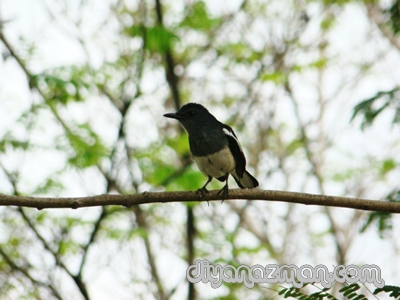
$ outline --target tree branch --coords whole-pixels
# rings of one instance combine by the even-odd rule
[[[207,193],[204,198],[200,197],[196,192],[192,191],[162,192],[146,192],[142,193],[121,195],[111,194],[106,194],[87,197],[61,198],[18,196],[0,194],[0,206],[17,206],[30,207],[39,209],[52,208],[70,208],[75,209],[83,207],[89,207],[109,205],[122,205],[128,207],[140,204],[179,202],[184,202],[197,201],[201,202],[221,200],[218,189]],[[284,202],[301,204],[349,208],[370,211],[377,211],[391,213],[400,213],[400,203],[375,200],[335,196],[322,195],[282,191],[254,189],[231,189],[224,200],[244,199],[251,200],[258,200]]]
[[[53,250],[51,246],[46,240],[39,232],[35,225],[27,215],[21,207],[19,209],[20,214],[27,224],[32,230],[38,239],[41,241],[44,248],[51,253],[55,260],[57,266],[58,265],[59,266],[70,276],[77,286],[85,300],[89,300],[90,299],[86,286],[81,277],[81,274],[75,275],[72,273],[61,259],[57,253]],[[18,196],[12,196],[15,197],[20,197]]]
[[[162,282],[159,275],[158,269],[156,265],[156,261],[155,256],[153,252],[154,247],[151,246],[150,240],[148,235],[145,235],[143,238],[150,268],[151,275],[157,287],[158,293],[156,296],[157,299],[162,300],[169,299],[164,290]],[[149,227],[146,220],[145,216],[140,206],[136,206],[133,210],[135,214],[137,223],[140,227],[144,229],[149,233]]]
[[[32,282],[32,284],[50,289],[50,290],[55,298],[58,299],[62,300],[63,298],[54,286],[50,284],[37,280],[31,276],[28,270],[22,267],[17,265],[11,258],[3,249],[4,248],[0,247],[0,254],[11,268],[13,272],[18,272],[22,274]]]
[[[400,51],[400,41],[389,27],[385,25],[383,21],[384,17],[381,10],[377,6],[370,3],[366,3],[367,14],[371,21],[373,21],[376,25],[379,30],[380,30],[384,37],[386,37],[391,44]]]

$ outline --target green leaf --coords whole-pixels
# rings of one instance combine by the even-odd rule
[[[64,105],[71,101],[84,101],[84,91],[87,92],[90,87],[89,78],[87,75],[88,70],[87,67],[63,67],[61,68],[57,68],[50,71],[46,71],[40,74],[34,75],[30,79],[37,85],[45,95],[46,101],[49,103],[62,104]]]
[[[326,30],[324,31],[331,29],[335,23],[336,19],[332,16],[327,16],[329,17],[325,17],[321,22],[320,25],[321,29]]]
[[[293,154],[296,150],[301,149],[304,147],[304,141],[301,139],[294,139],[285,147],[286,153],[289,156]]]
[[[393,88],[395,89],[384,91],[380,91],[374,96],[368,99],[364,100],[355,106],[353,110],[353,114],[351,118],[352,122],[357,115],[362,115],[363,119],[361,126],[362,130],[367,126],[371,125],[378,115],[385,109],[391,105],[395,106],[395,115],[392,122],[393,124],[400,121],[400,87]]]
[[[216,49],[219,56],[220,55],[228,58],[231,64],[237,63],[241,63],[245,62],[250,64],[261,59],[265,53],[253,50],[251,46],[247,44],[243,40],[236,43],[230,43],[224,44]]]
[[[161,185],[159,184],[164,181],[168,178],[173,175],[176,169],[174,166],[170,165],[164,163],[159,161],[155,161],[153,166],[152,167],[150,172],[147,172],[143,175],[145,175],[145,181],[155,186]]]
[[[347,291],[349,288],[349,286],[347,285],[345,286],[338,291],[341,292],[341,293]]]
[[[338,291],[341,292],[342,292],[344,296],[346,296],[350,295],[359,289],[361,288],[356,284],[354,283],[355,284],[351,284],[346,287],[343,288]]]
[[[357,293],[352,292],[346,297],[350,299],[356,297],[357,295]],[[344,295],[346,295],[345,293]]]
[[[101,159],[108,156],[109,151],[101,142],[97,134],[93,132],[87,124],[79,125],[80,131],[80,135],[70,132],[67,133],[67,137],[72,148],[73,148],[74,152],[68,160],[70,164],[79,168],[84,168],[92,166],[98,164]]]
[[[29,143],[25,141],[21,141],[14,139],[9,135],[7,134],[0,142],[0,152],[4,153],[8,149],[6,148],[27,150],[29,146]]]
[[[73,254],[77,253],[80,249],[80,246],[76,243],[73,241],[65,239],[64,239],[59,242],[58,249],[57,253],[62,256],[65,255],[69,254]]]
[[[155,186],[159,186],[162,185],[170,189],[172,185],[176,184],[176,178],[181,177],[185,169],[177,169],[177,166],[171,161],[170,157],[165,157],[165,147],[159,143],[155,143],[147,148],[143,151],[135,150],[135,157],[138,161],[145,181]],[[189,148],[187,139],[187,135],[178,135],[177,138],[166,140],[166,144],[176,151],[179,159],[183,161],[188,161],[190,156],[189,152]]]
[[[196,168],[187,168],[180,176],[176,178],[173,181],[172,180],[168,186],[169,189],[174,190],[196,190],[200,188],[205,182],[207,178]]]
[[[279,72],[276,72],[272,73],[267,73],[262,75],[260,80],[265,82],[267,81],[271,81],[277,84],[282,84],[286,81],[286,77],[283,73]]]
[[[398,0],[396,1],[394,1],[392,6],[391,7],[388,11],[390,15],[390,21],[393,33],[396,34],[400,33],[400,1]]]
[[[348,3],[353,0],[323,0],[323,3],[326,5],[333,5],[342,6],[347,3]]]
[[[383,286],[385,287],[380,288],[376,288],[373,293],[375,295],[381,292],[384,292],[389,293],[389,296],[395,299],[400,299],[400,287],[396,286],[388,285]]]
[[[51,178],[47,178],[46,182],[42,185],[36,188],[32,193],[33,195],[44,194],[52,193],[53,194],[58,192],[63,189],[63,185],[59,182]]]
[[[360,230],[361,233],[365,232],[365,231],[370,225],[376,221],[379,233],[381,238],[383,238],[385,232],[391,231],[392,227],[392,222],[391,215],[390,213],[380,212],[372,212],[368,217],[365,223]]]
[[[309,68],[310,67],[318,69],[322,69],[327,66],[328,60],[325,58],[321,59],[320,59],[313,62],[309,64]]]
[[[278,295],[282,295],[286,293],[288,289],[286,288],[284,288],[280,290],[278,294]]]
[[[242,253],[249,254],[254,254],[259,252],[265,249],[264,245],[262,244],[258,245],[260,246],[252,247],[235,247],[232,252],[234,256],[235,255],[236,256]]]
[[[171,48],[172,44],[172,42],[178,38],[175,34],[160,26],[156,26],[154,27],[148,28],[147,33],[147,48],[151,51],[164,53],[166,51]]]
[[[46,220],[46,219],[48,216],[47,212],[43,211],[42,211],[38,213],[37,213],[35,218],[35,222],[38,224],[43,224]]]
[[[205,3],[202,1],[200,1],[195,3],[191,9],[188,14],[180,24],[180,27],[189,27],[196,30],[202,30],[207,31],[211,30],[214,26],[218,24],[220,21],[219,19],[214,19],[209,17],[206,7]]]
[[[107,228],[103,230],[102,231],[102,235],[103,234],[108,238],[114,240],[128,239],[136,237],[139,237],[144,238],[148,236],[148,231],[144,228],[140,227],[132,229],[126,230],[115,228]]]
[[[360,232],[363,232],[370,226],[375,222],[376,222],[379,234],[381,238],[384,238],[385,234],[391,231],[392,229],[392,215],[391,213],[379,212],[373,212],[369,214],[367,219],[365,223],[360,230]],[[386,197],[386,201],[393,202],[400,202],[400,190],[396,190],[392,192]]]
[[[166,144],[171,148],[180,156],[181,156],[189,151],[189,148],[188,137],[186,133],[184,134],[180,134],[175,138],[166,140]]]
[[[19,246],[21,242],[19,238],[15,237],[12,237],[8,240],[7,245],[14,247],[18,247]]]
[[[145,44],[145,48],[151,52],[165,53],[167,50],[171,49],[173,42],[179,38],[172,32],[166,29],[165,27],[156,25],[152,27],[147,27],[134,25],[124,31],[129,35],[133,37],[141,37]]]
[[[382,164],[380,171],[381,175],[384,175],[392,170],[396,168],[396,162],[392,159],[387,159],[383,161]]]

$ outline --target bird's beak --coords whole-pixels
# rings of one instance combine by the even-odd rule
[[[182,117],[176,113],[168,113],[163,115],[164,117],[178,119],[178,120],[182,119]]]

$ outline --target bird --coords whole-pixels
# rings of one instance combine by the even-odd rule
[[[188,133],[190,150],[194,160],[200,171],[209,178],[202,188],[197,190],[203,198],[208,191],[206,187],[214,178],[226,184],[218,193],[218,195],[222,192],[223,199],[229,194],[228,181],[229,176],[231,174],[240,188],[256,188],[259,184],[256,178],[246,170],[246,159],[240,144],[235,133],[231,127],[218,121],[205,107],[197,103],[187,103],[180,108],[176,113],[170,113],[164,114],[164,117],[177,119]]]

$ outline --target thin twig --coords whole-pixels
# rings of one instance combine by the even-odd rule
[[[81,277],[84,265],[85,265],[88,252],[90,247],[93,243],[95,239],[95,238],[99,231],[101,227],[102,226],[100,226],[102,222],[108,215],[107,211],[105,207],[102,207],[102,211],[100,215],[96,221],[93,226],[93,229],[90,236],[88,241],[84,247],[83,249],[83,253],[79,269],[78,274],[77,276]]]
[[[40,240],[45,249],[51,253],[55,260],[57,265],[59,265],[74,281],[81,293],[84,298],[84,299],[89,300],[89,295],[85,284],[82,280],[80,274],[76,275],[72,274],[71,272],[60,258],[59,256],[52,248],[46,240],[39,232],[35,225],[30,219],[21,207],[19,207],[19,211],[24,220],[34,233],[36,237]]]
[[[168,297],[165,292],[162,283],[162,281],[159,276],[158,271],[156,264],[156,260],[152,250],[153,248],[150,242],[149,236],[145,235],[143,238],[150,267],[150,271],[153,279],[157,287],[158,293],[156,297],[161,300],[168,299]],[[136,220],[139,226],[143,228],[147,231],[149,231],[149,227],[145,218],[145,216],[140,206],[135,206],[133,210],[135,212]]]
[[[50,284],[37,280],[30,275],[28,271],[22,267],[18,266],[12,259],[4,250],[1,246],[0,249],[0,255],[3,257],[7,264],[11,267],[13,271],[16,271],[22,274],[27,278],[35,285],[41,286],[50,289],[55,298],[62,300],[63,299],[60,294],[56,289],[55,287]]]

